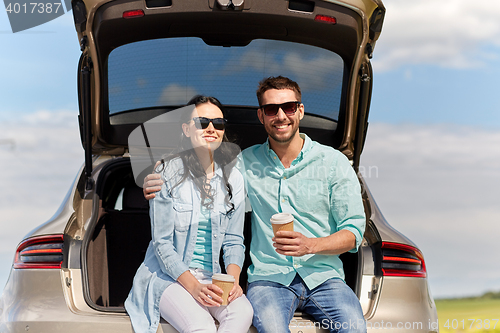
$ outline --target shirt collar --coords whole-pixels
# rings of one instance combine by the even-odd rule
[[[301,161],[304,157],[304,153],[305,155],[312,147],[312,140],[304,133],[299,133],[300,137],[304,140],[304,143],[302,148],[296,159],[292,163],[292,165],[296,163]],[[269,137],[268,137],[265,143],[265,145],[267,149],[266,150],[269,156],[273,156],[273,154],[275,155],[274,151],[271,148],[269,142]]]
[[[219,164],[214,161],[214,170],[215,168],[214,172],[216,176],[222,177],[222,169]]]

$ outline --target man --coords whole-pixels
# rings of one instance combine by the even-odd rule
[[[247,296],[254,309],[253,324],[260,333],[278,333],[289,332],[289,325],[293,327],[293,314],[297,310],[310,314],[317,322],[316,326],[325,328],[332,332],[365,332],[366,328],[359,302],[352,290],[345,284],[342,263],[338,256],[346,251],[357,252],[366,225],[359,182],[348,160],[342,153],[313,141],[299,131],[300,120],[304,117],[304,106],[301,102],[301,92],[297,83],[281,76],[267,78],[260,82],[257,95],[259,103],[258,117],[268,133],[268,140],[263,144],[250,147],[242,152],[243,171],[248,195],[252,208],[252,236],[250,248],[251,265],[248,271],[248,284]],[[294,231],[279,231],[274,238],[270,220],[271,216],[279,212],[291,213],[294,218]],[[148,175],[144,190],[146,197],[151,198],[157,184]]]

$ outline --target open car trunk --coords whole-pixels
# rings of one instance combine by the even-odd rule
[[[371,67],[369,59],[381,30],[385,10],[380,0],[293,0],[245,1],[241,8],[221,6],[221,1],[210,1],[72,0],[76,30],[82,51],[78,76],[81,136],[86,155],[85,174],[87,192],[95,188],[99,201],[99,212],[94,212],[83,246],[84,291],[87,303],[99,310],[122,311],[137,268],[141,264],[151,237],[148,206],[138,185],[154,164],[156,158],[151,157],[151,165],[134,173],[127,152],[134,158],[130,137],[139,128],[143,130],[145,147],[150,148],[146,133],[146,123],[184,105],[195,94],[212,95],[221,100],[227,111],[227,132],[242,149],[265,141],[267,136],[256,115],[257,103],[255,92],[258,82],[265,77],[283,75],[297,82],[302,90],[302,101],[305,106],[305,117],[300,123],[300,131],[306,133],[311,139],[341,151],[351,160],[356,171],[365,138],[371,92]],[[374,261],[363,252],[342,255],[347,284],[360,296],[365,257]],[[104,166],[94,185],[92,156],[102,155],[118,157]],[[250,239],[250,214],[246,215],[247,258],[240,283],[245,289]],[[371,210],[365,196],[366,209]],[[173,142],[166,142],[169,150]]]
[[[144,258],[146,250],[151,239],[151,232],[149,216],[149,206],[143,195],[142,188],[136,185],[129,158],[118,158],[104,166],[99,175],[96,185],[96,189],[100,202],[100,212],[87,234],[92,236],[86,240],[86,272],[83,277],[87,279],[87,301],[100,310],[120,311],[131,288],[134,275]],[[229,137],[233,131],[232,138],[243,148],[258,143],[264,142],[267,136],[263,127],[256,119],[256,110],[244,110],[228,107],[227,117],[231,125],[227,129]],[[347,283],[359,296],[362,270],[362,251],[356,253],[346,253],[341,256],[343,263]],[[331,138],[331,134],[327,136],[321,129],[308,127],[306,125],[315,123],[316,116],[309,114],[301,124],[301,132],[304,132],[314,140],[328,144],[327,138]],[[250,264],[249,249],[251,236],[250,231],[250,213],[247,213],[245,219],[245,232],[246,258],[239,284],[246,290],[247,279],[246,270]],[[236,114],[241,118],[242,112],[246,112],[245,125],[236,123],[236,119],[230,120]]]

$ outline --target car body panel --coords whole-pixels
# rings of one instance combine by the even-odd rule
[[[407,277],[402,278],[398,277],[389,277],[385,276],[380,291],[379,302],[376,311],[368,319],[374,330],[383,328],[391,330],[392,324],[392,330],[399,331],[403,329],[406,332],[438,332],[436,307],[427,284],[427,279]],[[403,292],[405,297],[400,297]],[[399,323],[403,324],[398,327]]]

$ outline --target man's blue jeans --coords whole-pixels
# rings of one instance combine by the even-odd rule
[[[314,318],[316,327],[320,327],[336,333],[361,333],[366,332],[366,325],[358,298],[346,283],[339,279],[331,279],[310,291],[298,274],[288,287],[278,283],[267,281],[256,281],[249,284],[247,292],[247,297],[250,301],[254,309],[253,324],[259,333],[283,333],[290,332],[289,327],[294,327],[293,315],[296,310],[307,313]]]

